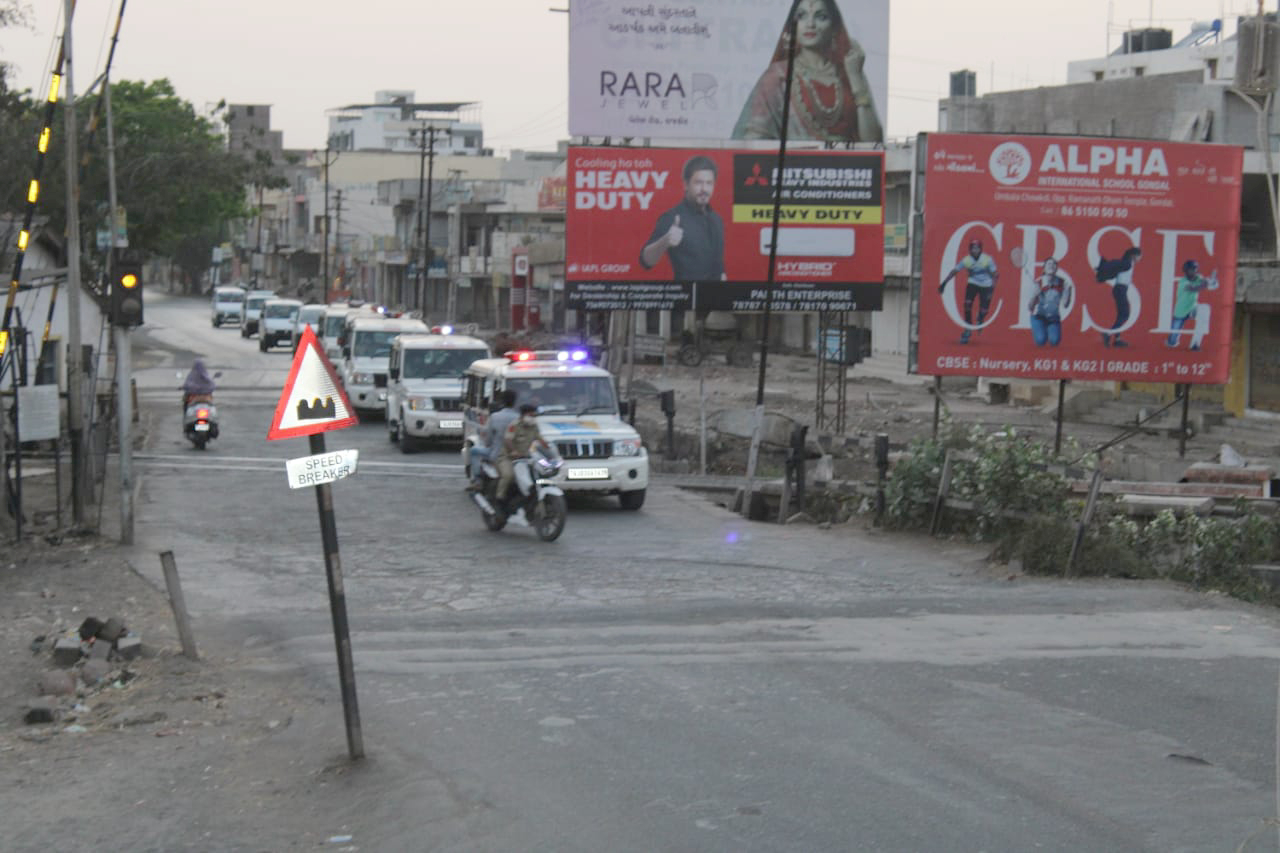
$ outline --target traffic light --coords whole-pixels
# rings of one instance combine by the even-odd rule
[[[143,321],[142,257],[136,250],[124,249],[116,251],[113,267],[113,279],[111,283],[110,302],[110,320],[113,325],[128,327],[141,325]]]

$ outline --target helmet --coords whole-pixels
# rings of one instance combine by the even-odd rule
[[[1182,266],[1183,274],[1189,274],[1198,271],[1198,262],[1193,259],[1187,259]]]

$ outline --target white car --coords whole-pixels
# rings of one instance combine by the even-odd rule
[[[260,316],[262,311],[262,307],[267,300],[275,297],[274,291],[266,290],[251,290],[246,293],[244,310],[241,316],[240,329],[242,338],[248,338],[258,332]]]
[[[239,325],[245,302],[245,290],[236,286],[221,286],[214,289],[211,300],[212,318],[212,326],[217,329],[224,323],[232,323]]]
[[[291,349],[295,354],[305,328],[310,327],[313,333],[319,338],[322,332],[322,322],[327,306],[318,303],[302,305],[297,313],[291,338]]]
[[[389,363],[386,408],[386,421],[392,442],[398,442],[402,452],[409,453],[420,440],[461,440],[463,436],[462,401],[463,374],[474,361],[490,358],[490,350],[482,340],[468,336],[445,334],[401,335],[394,340]]]
[[[401,334],[428,333],[428,328],[422,321],[397,318],[385,318],[374,314],[349,320],[344,331],[345,341],[342,346],[342,361],[340,377],[352,406],[358,417],[376,413],[381,414],[385,412],[388,364],[394,339]]]
[[[588,363],[586,350],[559,351],[516,351],[501,357],[474,362],[466,372],[463,457],[464,471],[470,476],[470,448],[480,442],[481,431],[498,391],[509,389],[516,393],[516,405],[532,404],[538,407],[538,426],[543,439],[553,444],[565,461],[553,482],[567,493],[617,494],[623,510],[639,510],[644,504],[649,474],[648,456],[639,434],[623,419],[627,411],[619,405],[612,375],[606,370]]]
[[[302,304],[298,299],[268,299],[263,305],[259,322],[259,350],[265,352],[275,345],[292,341],[296,319]]]

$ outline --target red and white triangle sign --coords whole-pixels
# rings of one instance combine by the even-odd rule
[[[267,439],[272,440],[304,436],[345,428],[359,422],[331,364],[323,352],[315,335],[310,326],[305,326],[283,393],[277,405]]]

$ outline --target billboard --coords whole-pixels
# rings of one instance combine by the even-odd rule
[[[572,135],[717,140],[778,138],[787,54],[787,17],[794,0],[688,0],[680,4],[657,4],[626,0],[575,0],[570,5],[569,131]],[[788,134],[791,140],[809,139],[836,142],[882,142],[886,118],[888,65],[888,0],[802,0],[797,4],[798,34]]]
[[[777,151],[574,147],[569,153],[566,225],[566,307],[586,310],[695,308],[701,310],[758,311],[764,308],[772,233],[774,185],[778,182]],[[882,306],[883,260],[883,152],[809,151],[786,154],[772,309],[781,311],[874,310]]]
[[[1221,383],[1228,380],[1240,211],[1242,149],[1230,146],[1141,140],[1070,137],[934,134],[928,137],[917,369],[922,373],[1047,379],[1126,380],[1179,383]]]

